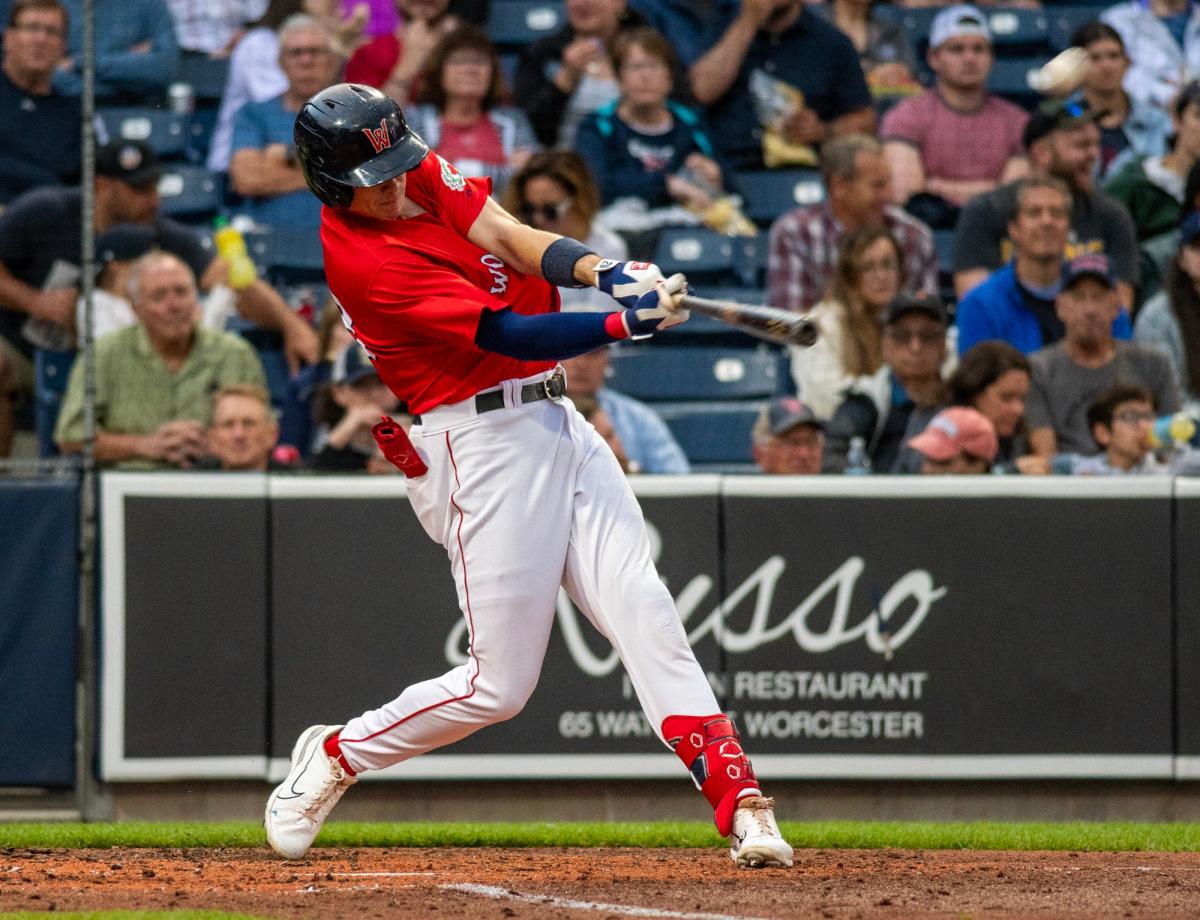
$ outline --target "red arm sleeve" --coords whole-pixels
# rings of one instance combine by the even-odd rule
[[[420,165],[406,174],[406,196],[465,239],[491,192],[491,180],[486,178],[465,178],[455,167],[431,151]]]

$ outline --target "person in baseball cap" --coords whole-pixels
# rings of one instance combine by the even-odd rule
[[[763,473],[787,475],[810,475],[821,473],[824,448],[824,425],[807,405],[795,396],[781,396],[772,400],[763,408],[752,430],[752,451],[755,462]]]
[[[313,415],[320,426],[315,439],[317,446],[309,467],[318,472],[393,472],[392,467],[383,460],[370,430],[383,416],[396,411],[400,403],[383,382],[360,344],[354,341],[343,348],[336,356],[331,367],[329,384],[319,389],[314,400]]]
[[[1096,122],[1107,113],[1093,111],[1085,100],[1061,99],[1050,99],[1041,103],[1028,120],[1022,135],[1022,143],[1028,152],[1037,142],[1057,131],[1070,131]]]
[[[969,4],[959,4],[944,9],[935,16],[930,27],[929,48],[936,49],[951,39],[965,37],[982,37],[989,45],[993,42],[987,19],[979,9]]]
[[[998,440],[993,426],[989,419],[977,410],[967,407],[951,407],[938,412],[921,433],[909,440],[907,445],[922,456],[921,473],[926,475],[937,474],[980,474],[988,472],[998,451]]]
[[[1062,281],[1062,289],[1072,288],[1083,279],[1090,278],[1097,280],[1105,287],[1110,290],[1116,290],[1117,283],[1108,257],[1101,253],[1086,253],[1075,258],[1068,262],[1064,269]]]
[[[161,174],[161,166],[158,156],[151,146],[140,140],[115,140],[103,145],[97,150],[95,160],[95,171],[98,176],[118,180],[134,188],[141,189],[156,185]]]
[[[945,327],[948,322],[947,312],[939,299],[933,296],[913,296],[902,294],[891,301],[886,310],[884,318],[884,328],[894,326],[903,317],[910,314],[920,314],[932,318]]]

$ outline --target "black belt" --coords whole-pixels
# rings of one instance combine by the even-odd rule
[[[524,385],[520,390],[521,404],[548,399],[558,399],[564,396],[566,391],[566,376],[562,369],[558,368],[548,377],[543,380]],[[504,388],[478,394],[474,397],[476,413],[481,413],[504,408]],[[416,415],[412,417],[413,424],[421,424],[422,416]]]

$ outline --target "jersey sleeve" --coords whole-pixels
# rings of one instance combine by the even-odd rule
[[[421,164],[406,174],[406,195],[416,204],[464,238],[479,215],[491,192],[491,180],[486,178],[466,178],[452,165],[431,151]]]

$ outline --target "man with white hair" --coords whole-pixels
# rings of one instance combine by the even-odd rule
[[[246,103],[235,115],[229,175],[234,191],[246,198],[245,210],[256,222],[269,225],[319,229],[321,203],[309,194],[295,152],[293,129],[297,113],[307,100],[334,81],[340,61],[334,50],[334,36],[326,26],[314,17],[298,13],[283,23],[279,35],[279,62],[288,83],[287,89],[280,95],[264,101]]]
[[[202,328],[195,276],[185,262],[176,255],[155,250],[140,259],[132,271],[129,294],[138,323],[102,337],[96,343],[96,460],[103,464],[190,467],[206,452],[205,430],[212,416],[212,393],[222,387],[243,384],[265,387],[264,371],[253,349],[236,335]],[[63,452],[79,452],[83,438],[83,361],[74,363],[54,438]]]

